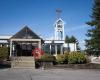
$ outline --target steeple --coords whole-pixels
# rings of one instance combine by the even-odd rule
[[[61,19],[60,14],[62,11],[59,9],[56,10],[57,15],[57,19],[55,23],[55,40],[64,40],[64,21]]]

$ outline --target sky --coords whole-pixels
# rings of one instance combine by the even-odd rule
[[[51,39],[54,35],[54,24],[57,18],[56,11],[56,9],[60,9],[62,10],[61,17],[62,19],[65,23],[65,35],[72,36],[72,35],[76,37],[78,40],[82,49],[84,48],[83,43],[86,38],[87,38],[85,34],[86,34],[88,29],[89,29],[88,25],[86,25],[86,22],[91,20],[90,16],[92,11],[93,0],[0,0],[0,35],[13,35],[21,29],[26,25],[36,33],[41,36],[45,39]]]

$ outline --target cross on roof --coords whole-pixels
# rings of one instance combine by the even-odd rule
[[[60,15],[62,11],[61,9],[56,9],[57,18],[59,19],[60,17]]]

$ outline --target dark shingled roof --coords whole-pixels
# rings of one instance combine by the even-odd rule
[[[41,38],[35,33],[27,26],[26,26],[14,35],[10,38],[13,39],[13,38],[16,39],[21,39],[19,38],[24,39],[43,39]]]

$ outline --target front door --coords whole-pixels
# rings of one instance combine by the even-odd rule
[[[19,43],[21,44],[16,44],[16,52],[17,56],[32,56],[32,50],[33,50],[38,46],[36,44],[28,43]]]

